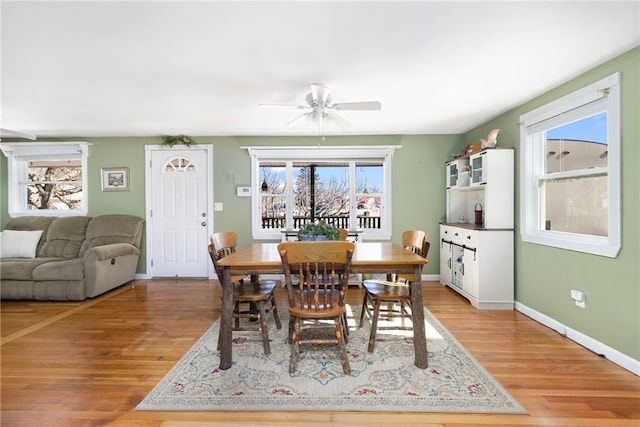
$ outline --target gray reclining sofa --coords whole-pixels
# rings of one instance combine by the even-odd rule
[[[128,215],[114,214],[92,217],[77,216],[71,217],[52,217],[40,216],[18,217],[10,220],[4,230],[28,231],[43,230],[33,257],[18,257],[0,258],[0,292],[2,300],[78,301],[95,297],[134,279],[140,253],[140,246],[144,220],[139,217]],[[6,244],[8,238],[0,235],[0,244]]]

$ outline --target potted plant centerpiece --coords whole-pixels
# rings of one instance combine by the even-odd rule
[[[323,220],[313,223],[308,223],[302,226],[298,232],[298,239],[302,241],[334,240],[340,240],[340,231],[337,227],[328,224]]]

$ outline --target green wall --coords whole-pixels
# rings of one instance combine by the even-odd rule
[[[404,136],[393,135],[389,136],[354,136],[326,137],[325,142],[319,137],[231,137],[195,136],[196,144],[212,144],[214,165],[213,201],[223,203],[224,211],[214,213],[214,231],[234,230],[238,233],[239,245],[245,245],[252,241],[251,231],[250,198],[236,197],[236,186],[250,186],[250,158],[246,149],[240,148],[248,146],[292,146],[397,145],[402,147],[395,151],[392,166],[392,241],[400,243],[402,232],[407,229],[423,229],[429,234],[432,244],[429,256],[430,262],[424,269],[425,274],[439,274],[438,223],[444,219],[445,205],[444,163],[449,159],[449,154],[458,152],[464,144],[463,135],[438,135]],[[110,213],[124,213],[145,217],[145,145],[161,143],[160,138],[121,137],[117,138],[73,138],[91,143],[88,160],[89,178],[88,215],[93,216]],[[130,167],[130,192],[101,192],[100,171],[102,167]],[[9,219],[7,211],[6,173],[6,157],[1,156],[0,163],[2,181],[0,199],[0,221],[3,227]],[[146,273],[146,248],[144,235],[137,272],[142,274]],[[235,176],[235,183],[227,183],[228,174]]]
[[[615,349],[635,359],[640,361],[640,185],[639,165],[640,161],[640,48],[636,48],[502,115],[465,135],[467,141],[476,141],[486,136],[491,129],[500,127],[499,144],[516,146],[516,187],[515,292],[517,301]],[[517,125],[520,115],[616,72],[621,73],[622,106],[622,248],[617,258],[609,258],[523,242],[520,237],[520,204],[519,129]],[[570,289],[579,289],[586,292],[586,309],[578,308],[570,298]]]

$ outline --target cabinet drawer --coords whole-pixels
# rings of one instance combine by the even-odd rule
[[[460,229],[456,227],[444,225],[440,225],[440,234],[441,240],[458,243],[460,237]]]
[[[440,237],[445,240],[450,241],[458,245],[476,248],[478,244],[478,231],[469,229],[446,225],[441,225]]]
[[[459,244],[463,244],[465,246],[470,247],[477,248],[479,240],[478,237],[478,231],[465,229],[461,229],[459,233]]]

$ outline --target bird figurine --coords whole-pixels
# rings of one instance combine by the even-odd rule
[[[489,148],[493,148],[496,146],[497,142],[497,137],[500,131],[500,129],[493,129],[488,135],[486,139],[481,139],[481,147],[482,149]]]

